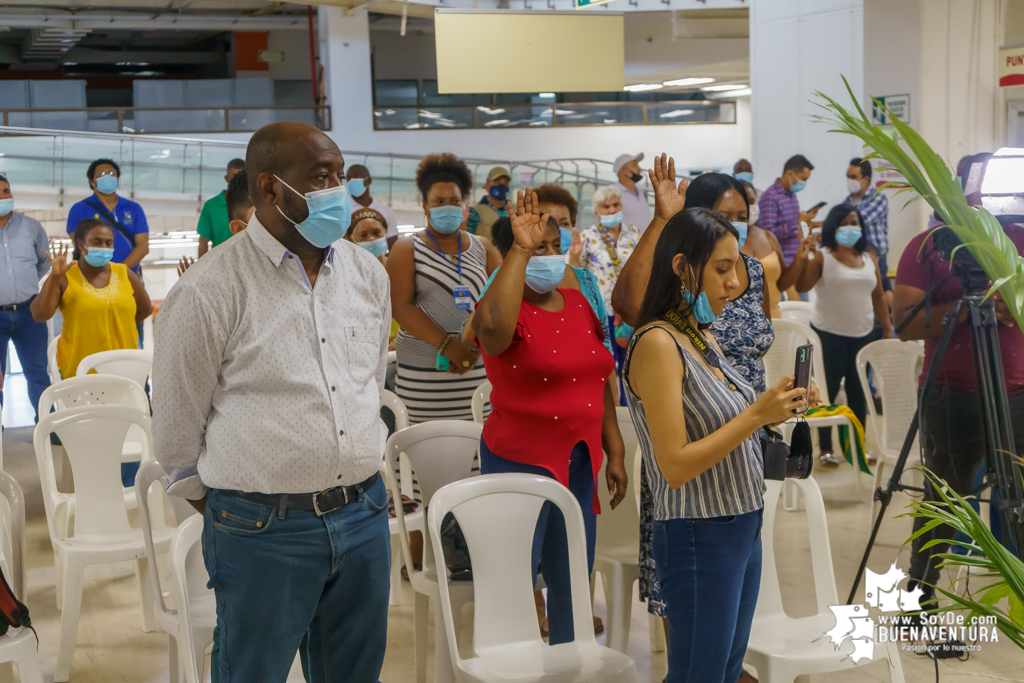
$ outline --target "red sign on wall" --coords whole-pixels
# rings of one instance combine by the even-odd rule
[[[1000,49],[999,54],[999,86],[1006,87],[1020,85],[1024,85],[1024,45],[1020,45],[1013,47],[1005,47]]]
[[[259,53],[268,49],[268,32],[235,32],[234,39],[236,71],[269,71],[269,63],[259,60]]]

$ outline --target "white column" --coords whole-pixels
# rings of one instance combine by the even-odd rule
[[[815,167],[807,187],[799,196],[802,208],[806,209],[819,201],[838,203],[848,194],[845,187],[845,172],[850,159],[861,154],[861,143],[855,138],[828,132],[829,126],[813,119],[824,112],[814,104],[816,90],[824,92],[841,102],[850,102],[841,78],[845,75],[857,97],[862,97],[864,77],[863,0],[753,0],[750,7],[752,143],[755,184],[760,190],[768,187],[781,174],[784,162],[796,153],[804,154]]]
[[[325,86],[327,102],[331,107],[331,136],[343,150],[372,150],[373,122],[373,97],[369,27],[367,13],[364,9],[350,10],[335,6],[318,6],[318,13],[320,58],[325,70]]]

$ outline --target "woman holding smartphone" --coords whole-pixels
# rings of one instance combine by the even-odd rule
[[[758,592],[761,567],[760,532],[764,485],[758,430],[764,425],[782,422],[806,406],[805,389],[792,389],[793,376],[787,376],[757,398],[752,387],[724,357],[709,327],[740,288],[735,268],[740,260],[737,230],[718,214],[707,209],[685,209],[671,218],[657,241],[649,280],[624,365],[628,404],[638,434],[654,503],[654,560],[669,623],[669,683],[733,683],[739,679]]]

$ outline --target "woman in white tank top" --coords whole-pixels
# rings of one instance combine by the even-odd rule
[[[867,251],[868,243],[862,228],[863,222],[859,211],[850,204],[841,204],[830,211],[823,225],[821,236],[821,249],[810,256],[796,286],[799,292],[808,292],[813,288],[817,297],[812,314],[811,322],[821,341],[829,401],[834,402],[844,377],[848,405],[863,425],[866,417],[866,396],[857,374],[856,357],[861,348],[878,338],[874,331],[876,318],[881,324],[883,338],[893,337],[892,323],[882,288],[882,280],[875,255]],[[832,453],[831,428],[824,428],[819,431],[821,465],[836,468],[840,463]]]

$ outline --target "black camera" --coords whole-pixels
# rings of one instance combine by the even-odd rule
[[[761,443],[765,479],[781,481],[787,478],[807,479],[811,474],[813,460],[812,455],[813,449],[810,436],[810,429],[806,421],[802,420],[793,426],[792,445],[787,445],[781,435],[767,426],[762,428]]]

